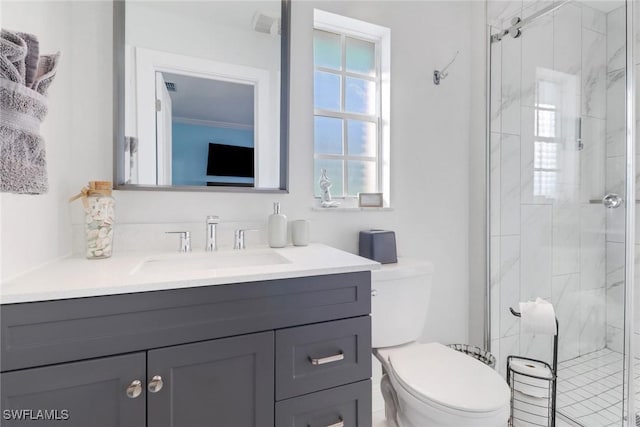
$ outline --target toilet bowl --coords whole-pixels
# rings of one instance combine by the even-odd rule
[[[426,320],[431,286],[432,266],[425,262],[400,259],[397,264],[385,265],[379,270],[372,272],[372,333],[374,354],[383,366],[383,394],[388,422],[394,423],[400,427],[507,427],[510,409],[510,391],[506,381],[490,367],[471,357],[438,343],[416,343]]]

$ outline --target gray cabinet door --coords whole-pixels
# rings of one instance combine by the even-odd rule
[[[136,353],[128,355],[119,356],[4,373],[0,375],[1,388],[2,416],[0,423],[3,427],[22,426],[108,427],[145,427],[146,405],[146,394],[144,388],[145,374],[145,353]],[[127,398],[127,388],[135,379],[141,382],[141,393],[135,398]]]
[[[148,392],[148,425],[155,427],[274,427],[274,332],[260,333],[183,345],[149,351],[147,362],[147,383],[151,382],[154,376],[161,376],[164,386],[158,392]]]

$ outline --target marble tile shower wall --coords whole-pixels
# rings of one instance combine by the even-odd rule
[[[620,169],[610,162],[607,144],[607,92],[616,88],[608,85],[608,51],[607,14],[583,5],[571,3],[527,26],[520,38],[504,37],[501,43],[493,43],[491,54],[491,202],[491,223],[492,349],[499,361],[500,372],[504,373],[507,355],[515,354],[547,360],[551,358],[551,338],[520,334],[519,322],[507,310],[521,301],[541,297],[551,300],[557,308],[561,333],[560,360],[567,360],[605,347],[607,338],[607,278],[615,278],[614,267],[606,265],[607,251],[616,234],[607,234],[607,218],[603,204],[590,204],[590,200],[602,198],[608,181],[607,168]],[[507,25],[513,16],[528,16],[552,2],[512,1],[488,1],[488,15],[493,34]],[[579,125],[581,121],[583,149],[579,147]]]

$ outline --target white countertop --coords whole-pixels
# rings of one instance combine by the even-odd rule
[[[381,268],[379,263],[322,244],[314,244],[304,247],[286,247],[281,249],[259,248],[242,251],[192,252],[187,254],[160,252],[155,253],[143,252],[116,253],[111,259],[90,260],[79,256],[65,258],[6,281],[0,285],[0,304],[7,304],[120,294],[195,287],[320,275],[374,270]],[[273,256],[274,253],[283,257],[282,263],[265,265],[237,266],[212,269],[196,268],[192,269],[180,268],[181,264],[191,265],[192,260],[202,263],[217,256],[238,258],[244,255]],[[160,267],[155,270],[153,262],[160,262]]]

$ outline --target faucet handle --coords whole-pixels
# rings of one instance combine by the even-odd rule
[[[209,224],[218,224],[220,219],[219,216],[214,215],[210,215],[206,217],[206,223]]]
[[[254,231],[260,231],[257,229],[236,229],[234,233],[234,249],[237,249],[242,250],[246,248],[245,241],[245,232]]]
[[[175,231],[171,232],[166,232],[166,234],[178,234],[180,238],[180,242],[179,251],[184,253],[192,251],[191,250],[191,233],[188,231]]]

